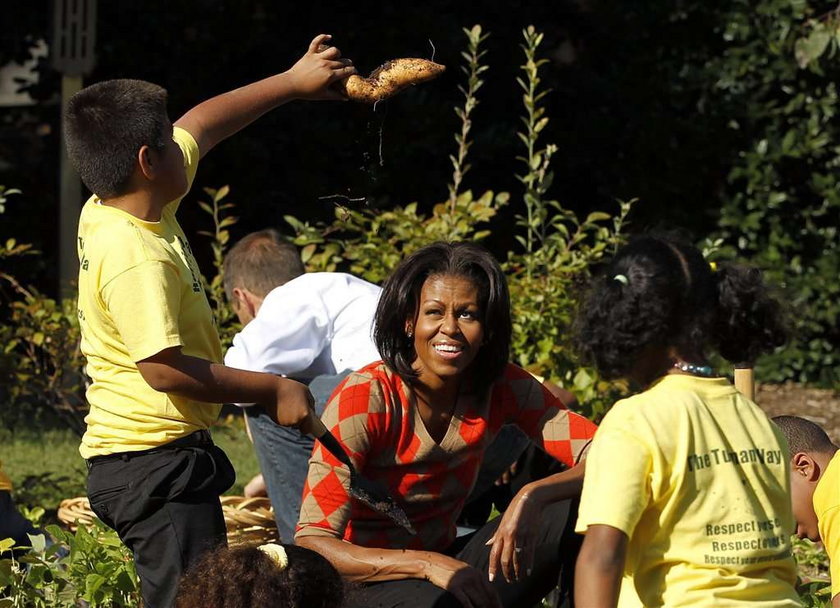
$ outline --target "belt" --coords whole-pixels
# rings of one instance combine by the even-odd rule
[[[134,458],[150,454],[154,454],[168,450],[187,447],[208,447],[214,445],[210,432],[207,430],[201,430],[149,449],[96,456],[94,456],[86,460],[88,470],[96,463],[118,460],[127,461]]]

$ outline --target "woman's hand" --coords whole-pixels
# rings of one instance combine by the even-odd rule
[[[489,580],[493,580],[500,570],[506,581],[512,582],[521,580],[530,573],[533,564],[540,518],[545,504],[538,489],[529,485],[521,489],[512,500],[503,515],[495,533],[487,543],[492,546],[489,558]]]
[[[466,608],[502,608],[501,602],[496,591],[484,575],[479,570],[460,560],[437,553],[429,553],[428,558],[428,564],[425,570],[425,579],[452,594]]]
[[[289,79],[292,95],[297,98],[314,100],[325,99],[346,99],[330,85],[357,72],[349,59],[343,59],[338,47],[326,46],[331,36],[322,34],[313,39],[307,51],[285,74]]]

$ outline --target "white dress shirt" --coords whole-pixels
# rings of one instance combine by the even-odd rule
[[[230,367],[252,371],[266,372],[306,380],[325,374],[333,375],[346,370],[355,370],[381,358],[372,341],[372,323],[381,288],[348,273],[305,273],[268,293],[254,319],[234,337],[232,346],[226,353],[225,364]]]

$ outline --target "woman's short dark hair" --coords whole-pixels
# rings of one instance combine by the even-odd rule
[[[412,365],[416,357],[413,343],[406,335],[406,321],[415,319],[418,312],[420,293],[425,281],[431,276],[451,276],[467,278],[478,287],[480,312],[484,331],[484,341],[472,365],[473,379],[480,391],[488,387],[501,373],[509,358],[511,335],[510,299],[506,279],[497,261],[486,249],[472,242],[435,242],[416,251],[404,259],[385,282],[375,315],[374,340],[383,361],[408,383],[418,377]]]
[[[576,342],[584,360],[595,365],[607,378],[627,376],[643,349],[651,347],[675,347],[684,352],[708,354],[710,348],[732,363],[752,363],[761,354],[784,344],[788,336],[786,323],[781,304],[771,292],[757,269],[734,264],[722,264],[715,272],[697,248],[678,237],[645,235],[634,239],[618,251],[601,277],[595,280],[580,309],[576,327]]]
[[[146,81],[127,79],[116,79],[93,84],[71,96],[64,113],[64,132],[68,156],[86,186],[99,197],[107,199],[124,193],[137,164],[137,153],[145,145],[161,153],[171,135],[171,126],[166,107],[167,93],[164,88]]]
[[[288,566],[281,570],[269,556],[254,546],[218,549],[205,555],[187,572],[180,584],[176,600],[176,608],[258,608],[266,607],[289,608],[340,608],[344,601],[345,591],[343,580],[337,571],[327,559],[314,551],[293,545],[284,545],[288,558]]]

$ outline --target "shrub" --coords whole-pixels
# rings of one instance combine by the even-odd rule
[[[0,559],[0,608],[24,607],[29,608],[74,608],[80,605],[93,607],[132,608],[140,605],[139,584],[132,557],[115,533],[96,520],[91,527],[80,526],[75,533],[67,532],[56,526],[47,526],[47,531],[52,538],[50,543],[45,535],[31,535],[32,549],[19,558]],[[0,554],[14,546],[10,539],[0,540]]]
[[[84,402],[81,396],[84,380],[79,343],[80,338],[75,301],[71,299],[57,300],[45,296],[32,287],[23,286],[13,275],[0,269],[0,297],[4,296],[8,303],[6,322],[0,325],[0,374],[2,390],[0,397],[6,407],[0,410],[0,421],[8,428],[14,428],[21,423],[43,422],[47,418],[44,410],[81,435]],[[15,257],[37,253],[30,245],[18,243],[10,237],[0,249],[0,261],[6,262]],[[8,190],[0,185],[0,213],[4,213],[8,194],[19,194],[18,190]]]
[[[729,118],[729,126],[740,149],[734,158],[721,215],[721,235],[728,246],[723,252],[731,257],[744,256],[766,269],[769,277],[783,285],[791,308],[795,311],[795,338],[789,347],[759,362],[758,377],[775,382],[787,380],[828,385],[840,384],[840,361],[836,355],[840,340],[840,286],[836,279],[840,271],[840,243],[837,220],[840,209],[840,179],[836,170],[840,164],[840,127],[837,120],[838,89],[838,13],[817,14],[814,2],[789,2],[782,0],[730,3],[722,21],[725,50],[705,67],[715,87],[710,103]]]

